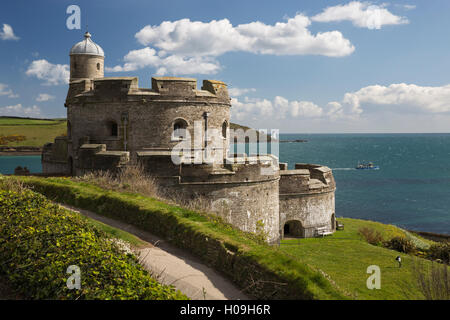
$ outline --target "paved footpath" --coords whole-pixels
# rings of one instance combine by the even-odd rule
[[[180,249],[175,247],[161,238],[128,224],[96,214],[92,212],[65,205],[61,206],[72,211],[77,212],[108,225],[120,229],[136,236],[146,243],[145,247],[137,249],[140,254],[139,258],[143,266],[150,272],[157,277],[158,281],[164,284],[173,285],[190,298],[194,300],[201,300],[205,299],[210,300],[245,300],[250,299],[244,294],[230,281],[214,270],[204,264],[196,257]]]

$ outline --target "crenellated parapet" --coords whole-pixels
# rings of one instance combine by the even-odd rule
[[[224,82],[213,80],[203,80],[203,84],[201,89],[197,89],[197,80],[193,78],[165,77],[152,77],[151,82],[152,88],[140,88],[138,82],[138,77],[102,77],[104,78],[82,79],[78,79],[70,83],[70,93],[68,103],[86,103],[104,101],[124,101],[144,103],[152,101],[165,102],[180,102],[185,103],[190,102],[223,104],[229,107],[230,103],[227,86]]]
[[[335,191],[335,181],[331,169],[325,166],[310,164],[305,164],[297,163],[295,166],[295,170],[280,170],[280,195],[306,194],[325,193]]]

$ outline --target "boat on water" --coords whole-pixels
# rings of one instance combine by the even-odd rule
[[[371,162],[367,163],[362,163],[361,165],[359,162],[356,168],[356,169],[365,170],[378,170],[379,168],[379,166],[376,166]]]

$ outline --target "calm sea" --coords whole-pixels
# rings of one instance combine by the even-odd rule
[[[450,234],[450,134],[293,134],[280,136],[283,140],[306,139],[306,143],[280,143],[280,162],[289,162],[289,168],[293,169],[295,162],[301,162],[322,164],[332,168],[337,185],[336,196],[336,216],[367,219],[396,225],[408,229]],[[354,170],[359,161],[364,162],[370,161],[380,166],[380,170]]]
[[[367,219],[396,225],[408,229],[450,234],[450,134],[282,134],[280,138],[284,140],[307,139],[305,143],[281,143],[279,147],[280,161],[289,163],[289,169],[293,169],[295,163],[314,163],[328,166],[333,169],[337,186],[336,195],[336,216]],[[0,173],[12,173],[16,165],[26,166],[33,172],[41,172],[40,156],[0,157]],[[358,162],[370,162],[380,166],[380,170],[358,170],[354,169]]]
[[[18,166],[25,167],[25,166],[33,173],[42,173],[41,156],[39,155],[35,155],[33,156],[0,156],[0,173],[5,174],[10,174],[14,173],[14,169]]]

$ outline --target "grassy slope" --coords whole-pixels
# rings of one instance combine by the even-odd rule
[[[395,236],[405,236],[405,232],[397,227],[376,222],[354,219],[342,218],[338,220],[344,223],[345,229],[324,238],[302,239],[288,239],[282,241],[281,250],[302,262],[306,263],[325,272],[335,281],[338,286],[357,299],[423,299],[412,276],[413,257],[391,250],[371,245],[361,239],[358,233],[359,228],[364,227],[372,228],[380,232],[386,240]],[[366,280],[370,275],[366,273],[367,267],[371,265],[379,265],[381,272],[381,290],[368,290],[366,284]],[[395,259],[399,254],[402,258],[403,263],[400,269]],[[430,242],[419,237],[421,241]],[[428,261],[420,259],[429,265]]]
[[[208,218],[203,215],[150,198],[135,194],[112,192],[86,183],[74,182],[69,179],[54,178],[20,177],[26,182],[55,201],[63,202],[113,218],[126,221],[127,218],[122,216],[128,215],[126,206],[131,206],[138,216],[142,214],[138,222],[143,229],[158,234],[155,227],[160,231],[168,227],[162,225],[158,226],[149,225],[146,215],[153,211],[156,216],[167,216],[165,221],[172,223],[176,221],[176,226],[172,224],[168,231],[173,233],[167,238],[175,237],[190,232],[187,230],[195,230],[196,237],[214,239],[224,243],[226,247],[232,247],[239,248],[240,254],[244,256],[243,260],[255,261],[264,267],[283,277],[287,282],[295,281],[294,287],[306,285],[306,294],[318,299],[340,299],[345,298],[341,293],[337,291],[319,274],[303,264],[292,259],[276,248],[257,243],[240,231]],[[114,207],[119,210],[113,214],[108,207],[108,203],[114,203]],[[69,193],[64,187],[69,187],[75,197],[75,201]],[[126,222],[136,225],[135,218],[131,217],[132,221]],[[298,291],[298,295],[304,294]]]
[[[142,207],[151,207],[157,210],[163,210],[183,217],[180,221],[210,235],[218,239],[224,239],[243,248],[270,268],[281,270],[281,266],[296,272],[304,272],[299,267],[307,265],[312,269],[325,272],[335,282],[340,293],[344,293],[355,299],[404,299],[409,298],[418,299],[423,298],[412,275],[412,269],[413,257],[380,247],[372,246],[361,239],[357,230],[362,227],[372,228],[380,232],[386,239],[400,235],[405,235],[404,231],[394,226],[368,221],[344,218],[338,219],[345,224],[345,230],[337,231],[334,235],[323,238],[303,239],[284,239],[279,249],[258,245],[242,236],[241,232],[234,229],[225,228],[219,224],[206,220],[201,216],[193,214],[186,214],[184,210],[143,196],[121,193],[120,198]],[[83,190],[100,194],[118,194],[83,183],[75,183],[67,179],[50,178],[45,180],[73,187],[79,190]],[[366,286],[366,281],[369,276],[366,272],[369,265],[378,265],[381,270],[381,290],[369,290]],[[326,293],[315,287],[316,298],[327,298],[338,297],[334,294]],[[402,256],[403,262],[403,267],[399,269],[394,257],[398,255]],[[418,241],[430,242],[417,237]],[[427,265],[431,262],[422,259]]]
[[[11,135],[16,134],[25,136],[26,140],[18,142],[9,143],[8,146],[30,146],[41,147],[48,142],[53,142],[55,137],[65,134],[67,128],[65,119],[53,120],[43,120],[20,118],[10,118],[4,117],[0,119],[0,135]]]
[[[122,230],[103,223],[94,219],[85,216],[74,212],[70,211],[72,215],[73,214],[78,215],[83,219],[87,221],[87,223],[93,226],[111,236],[111,237],[120,239],[125,241],[129,243],[135,247],[142,247],[147,243],[134,235]]]

